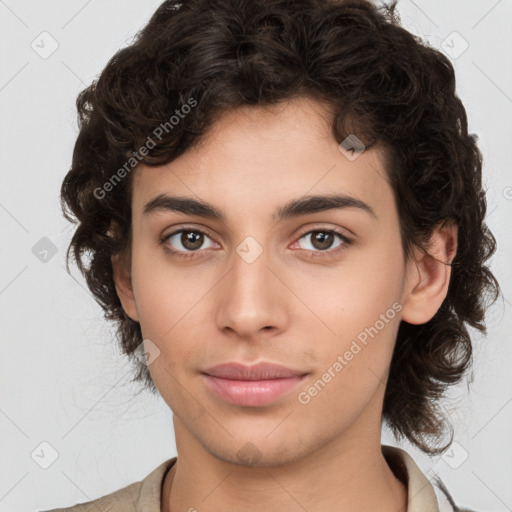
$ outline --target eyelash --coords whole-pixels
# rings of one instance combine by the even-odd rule
[[[319,257],[321,258],[330,257],[338,254],[344,250],[354,242],[338,230],[330,228],[331,229],[324,229],[320,227],[302,233],[297,239],[298,241],[305,236],[316,232],[331,233],[338,235],[341,239],[343,243],[335,248],[322,251],[309,251],[310,257],[315,258]],[[185,232],[190,232],[199,233],[211,238],[208,233],[200,229],[194,228],[182,228],[164,236],[160,239],[160,243],[164,246],[164,250],[172,256],[174,256],[186,259],[194,258],[195,256],[201,250],[185,252],[171,249],[166,243],[170,238],[178,233]]]

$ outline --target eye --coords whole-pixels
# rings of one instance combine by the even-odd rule
[[[211,239],[206,232],[198,229],[185,228],[173,232],[163,237],[161,242],[166,250],[174,255],[182,257],[193,257],[195,252],[197,252],[202,248],[205,241],[205,238],[211,241]],[[216,247],[212,243],[208,248]]]
[[[321,253],[328,253],[329,255],[333,253],[338,253],[338,251],[343,250],[353,242],[341,233],[335,230],[329,229],[317,229],[309,231],[301,236],[296,243],[298,244],[300,240],[311,240],[306,245],[306,247],[299,245],[300,248],[307,250],[312,251],[312,256],[325,256]],[[336,238],[339,241],[336,243]]]
[[[194,228],[182,228],[164,236],[161,240],[161,243],[164,247],[165,251],[174,256],[186,258],[193,258],[202,249],[214,248],[219,245],[212,240],[206,232],[200,229]],[[298,245],[300,249],[309,250],[311,257],[327,257],[342,251],[353,242],[353,241],[337,230],[319,228],[305,233],[292,245]],[[299,241],[309,239],[311,240],[308,244],[311,248],[302,246]],[[203,247],[206,239],[211,241],[209,246]]]

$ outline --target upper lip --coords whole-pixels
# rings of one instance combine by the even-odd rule
[[[202,372],[211,376],[236,380],[259,380],[296,377],[305,375],[307,372],[291,369],[277,364],[266,362],[262,362],[252,365],[247,365],[236,362],[227,362],[206,369]]]

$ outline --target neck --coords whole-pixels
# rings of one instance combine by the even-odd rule
[[[197,443],[182,442],[183,450],[178,449],[179,458],[166,476],[162,493],[162,512],[176,512],[180,510],[210,512],[221,510],[243,510],[247,512],[261,511],[263,504],[266,512],[275,512],[284,510],[333,511],[358,511],[406,512],[408,496],[405,484],[396,477],[381,452],[380,431],[369,438],[378,440],[369,444],[366,431],[356,442],[329,444],[309,455],[293,462],[277,466],[249,467],[231,463],[214,456]],[[186,437],[186,429],[175,416],[176,439]]]

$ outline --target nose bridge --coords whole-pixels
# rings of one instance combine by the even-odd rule
[[[268,271],[267,265],[269,264],[270,254],[268,248],[259,243],[254,237],[248,235],[236,248],[236,253],[233,257],[233,269],[231,278],[233,279],[237,288],[239,287],[244,294],[256,292],[265,283]]]
[[[241,306],[250,306],[251,303],[267,301],[269,297],[265,298],[262,294],[270,292],[268,283],[269,271],[267,267],[271,256],[269,250],[261,244],[252,236],[247,236],[235,249],[235,253],[232,260],[232,271],[230,276],[232,297],[237,299],[237,303]],[[263,307],[263,303],[258,305]]]
[[[252,236],[247,236],[235,249],[232,256],[231,271],[225,276],[226,280],[222,289],[223,298],[220,302],[221,306],[218,313],[219,329],[229,327],[242,336],[256,335],[260,330],[266,327],[282,328],[284,304],[278,300],[279,293],[276,289],[276,278],[268,268],[271,264],[272,255],[269,250],[260,243]]]

